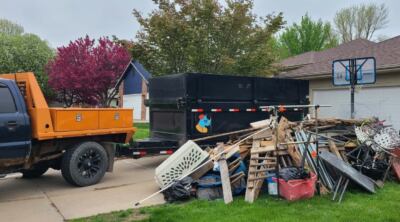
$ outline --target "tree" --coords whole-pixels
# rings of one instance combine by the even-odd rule
[[[291,26],[286,28],[284,32],[279,36],[280,44],[283,49],[283,53],[282,57],[287,57],[296,55],[311,51],[319,51],[337,46],[338,40],[331,27],[330,23],[326,22],[324,23],[321,19],[317,21],[313,21],[307,13],[306,15],[302,17],[300,24],[295,23]]]
[[[10,35],[21,35],[24,33],[24,29],[22,26],[8,20],[4,19],[0,19],[0,33]]]
[[[339,10],[335,15],[334,22],[343,42],[348,42],[360,38],[371,40],[375,32],[378,30],[385,28],[388,22],[388,16],[389,12],[387,7],[383,4],[379,5],[374,3],[368,4],[362,4]]]
[[[49,47],[48,43],[37,36],[33,34],[23,34],[23,28],[12,23],[2,20],[0,30],[0,73],[30,72],[34,72],[37,79],[45,95],[48,96],[52,94],[47,84],[47,75],[45,72],[45,66],[49,59],[53,58],[54,54],[53,50]],[[3,28],[7,26],[9,28]]]
[[[380,35],[375,38],[375,42],[381,42],[389,39],[392,37],[385,35]]]
[[[152,0],[158,6],[158,10],[153,11],[148,17],[144,17],[137,10],[133,12],[142,28],[137,34],[132,51],[133,57],[139,60],[154,75],[159,75],[186,72],[200,72],[209,73],[251,75],[263,75],[270,74],[273,70],[272,66],[276,57],[267,41],[284,25],[282,14],[274,15],[269,15],[260,19],[252,13],[253,1],[249,0],[236,1],[232,0],[226,0],[226,7],[222,6],[217,0]]]
[[[109,107],[112,100],[116,95],[116,92],[112,90],[118,78],[123,72],[130,60],[129,53],[121,46],[106,38],[100,38],[97,42],[87,36],[84,38],[80,38],[74,42],[70,42],[68,46],[57,48],[57,55],[55,59],[49,62],[48,66],[49,79],[49,83],[58,94],[59,100],[63,102],[65,106],[70,106],[77,103],[81,103],[105,107]]]

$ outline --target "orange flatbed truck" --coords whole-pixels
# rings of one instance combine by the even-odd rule
[[[61,170],[63,176],[67,182],[77,186],[86,186],[98,183],[107,171],[112,172],[115,153],[115,143],[127,143],[131,140],[134,133],[132,109],[108,108],[50,108],[47,103],[36,79],[33,73],[18,73],[14,74],[0,74],[0,175],[4,176],[10,173],[21,172],[24,178],[32,178],[41,176],[50,168]]]

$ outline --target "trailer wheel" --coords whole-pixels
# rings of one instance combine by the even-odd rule
[[[20,172],[24,175],[22,177],[26,179],[28,179],[37,178],[41,176],[45,173],[46,173],[49,168],[47,165],[43,164],[39,164],[39,165],[32,166],[34,167],[30,169],[25,169]]]
[[[63,156],[61,166],[62,175],[66,181],[73,185],[82,187],[92,185],[98,183],[103,177],[107,169],[108,165],[108,159],[107,154],[104,148],[99,143],[93,142],[85,142],[78,145],[71,149],[68,149]]]

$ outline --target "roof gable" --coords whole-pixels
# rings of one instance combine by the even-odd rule
[[[144,80],[147,84],[149,78],[151,78],[151,74],[137,61],[135,60],[131,60],[117,82],[116,87],[117,88],[123,83],[124,90],[124,94],[137,94],[142,92],[142,83]]]
[[[296,64],[292,61],[303,61],[310,57],[309,52],[283,60],[280,64],[285,71],[281,72],[278,76],[283,77],[294,78],[318,76],[323,75],[330,75],[331,71],[332,61],[339,59],[343,59],[359,57],[368,57],[372,56],[376,58],[377,62],[377,69],[392,66],[400,66],[400,36],[378,43],[375,43],[367,40],[361,39],[354,40],[350,42],[345,43],[333,48],[318,52],[312,52],[313,56],[312,62],[305,64]]]

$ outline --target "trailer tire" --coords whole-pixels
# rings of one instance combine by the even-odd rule
[[[24,179],[28,179],[37,178],[41,176],[45,173],[46,173],[49,168],[48,166],[43,164],[33,166],[31,169],[25,169],[20,172],[24,175],[22,176]]]
[[[83,142],[71,149],[66,150],[63,156],[61,164],[61,171],[64,178],[67,182],[73,185],[82,187],[92,185],[98,183],[103,177],[108,167],[108,157],[106,152],[103,146],[98,143],[94,142]]]

